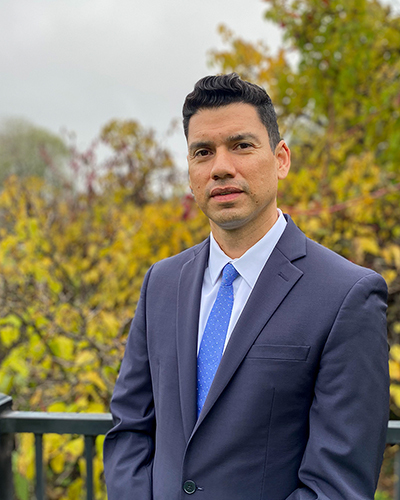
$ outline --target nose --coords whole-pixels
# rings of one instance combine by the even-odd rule
[[[213,180],[229,177],[234,177],[236,173],[236,169],[235,167],[234,160],[227,150],[222,149],[220,150],[216,150],[210,174]]]

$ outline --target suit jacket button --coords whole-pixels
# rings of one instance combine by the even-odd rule
[[[197,487],[195,482],[191,480],[188,480],[184,482],[183,486],[183,490],[189,495],[194,494],[197,488]]]

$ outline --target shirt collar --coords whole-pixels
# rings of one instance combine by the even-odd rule
[[[210,237],[210,252],[208,266],[212,284],[214,286],[218,279],[224,266],[229,262],[233,263],[240,275],[247,283],[252,288],[253,288],[266,262],[271,254],[282,234],[287,224],[282,212],[279,208],[278,210],[279,215],[277,220],[270,230],[254,245],[249,249],[238,259],[232,259],[225,254],[219,246],[211,232]]]

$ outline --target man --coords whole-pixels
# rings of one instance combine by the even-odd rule
[[[277,207],[277,184],[287,176],[290,166],[290,149],[280,138],[273,105],[265,91],[233,74],[203,78],[187,97],[183,108],[184,126],[187,139],[190,186],[198,204],[210,220],[211,235],[205,242],[152,266],[145,278],[111,405],[115,426],[106,437],[104,452],[106,478],[109,500],[182,500],[191,495],[200,500],[373,500],[382,457],[388,413],[388,378],[385,312],[386,286],[383,279],[372,271],[355,265],[310,240]]]

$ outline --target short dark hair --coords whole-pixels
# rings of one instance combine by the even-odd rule
[[[257,110],[260,120],[266,128],[269,136],[269,140],[272,151],[275,151],[276,147],[281,140],[275,111],[271,100],[268,94],[262,87],[241,79],[235,72],[230,74],[213,76],[207,76],[201,79],[196,83],[193,91],[187,95],[183,107],[183,122],[184,132],[187,140],[188,134],[189,122],[192,116],[197,113],[200,109],[215,108],[228,105],[232,103],[246,103],[254,106]]]

